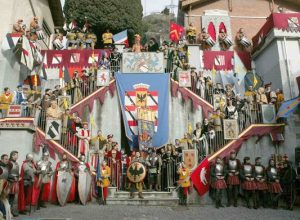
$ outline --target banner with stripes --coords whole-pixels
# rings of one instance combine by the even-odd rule
[[[147,74],[143,73],[139,74],[128,74],[116,73],[116,81],[125,128],[126,134],[133,149],[139,146],[138,136],[142,129],[138,127],[138,120],[148,121],[154,123],[154,132],[153,137],[147,137],[153,139],[148,143],[152,143],[152,147],[159,147],[165,144],[168,140],[168,123],[169,89],[169,74]]]

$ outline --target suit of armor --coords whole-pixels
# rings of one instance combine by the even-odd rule
[[[231,201],[233,198],[234,204],[234,206],[237,207],[237,199],[240,182],[239,178],[240,162],[239,160],[234,157],[234,158],[229,159],[227,165],[228,176],[227,177],[227,184],[228,188],[227,192],[228,204],[229,207],[231,205]]]
[[[281,187],[281,185],[279,181],[279,177],[277,167],[276,169],[275,165],[270,165],[267,169],[267,175],[269,187],[269,192],[271,195],[271,197],[273,208],[278,208],[278,201],[279,197],[283,191]]]
[[[152,189],[154,185],[155,190],[158,190],[157,180],[157,176],[159,173],[159,158],[155,155],[153,155],[147,159],[148,173],[148,189],[152,190]]]
[[[268,186],[266,182],[266,175],[264,166],[263,166],[260,164],[255,164],[254,170],[254,174],[256,185],[256,193],[257,203],[257,207],[259,207],[261,201],[264,208],[267,202],[266,199],[266,193],[268,189]]]
[[[15,207],[15,198],[17,194],[18,196],[19,190],[19,169],[20,171],[19,165],[17,162],[11,159],[10,159],[8,164],[9,170],[8,177],[8,181],[10,186],[9,199],[9,203],[11,206],[12,214],[15,216],[19,215],[18,214],[17,210]]]
[[[243,189],[246,202],[248,208],[250,208],[250,203],[249,198],[251,194],[253,198],[253,205],[255,209],[257,208],[256,201],[256,196],[255,192],[256,188],[256,184],[254,180],[254,168],[251,164],[247,162],[246,164],[245,162],[241,168],[240,174],[242,182],[242,189]]]

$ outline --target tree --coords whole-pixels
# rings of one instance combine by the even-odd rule
[[[81,27],[85,21],[85,17],[87,17],[92,26],[93,31],[99,36],[100,36],[108,29],[114,34],[122,31],[128,29],[130,33],[139,33],[140,34],[145,30],[142,24],[143,10],[141,0],[66,0],[64,7],[64,13],[66,17],[67,23],[75,19]],[[128,36],[132,38],[132,34],[131,34]],[[98,43],[101,43],[101,40],[98,40]],[[128,39],[131,43],[132,39]]]

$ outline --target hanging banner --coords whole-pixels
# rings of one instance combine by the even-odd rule
[[[126,135],[130,142],[131,148],[138,148],[139,145],[138,140],[139,131],[138,126],[138,120],[140,119],[154,122],[154,132],[151,143],[153,147],[159,147],[167,143],[169,131],[168,124],[168,116],[169,108],[168,110],[169,96],[169,74],[150,74],[146,73],[128,74],[116,73],[116,82],[125,127]]]

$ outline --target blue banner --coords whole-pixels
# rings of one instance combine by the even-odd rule
[[[154,124],[154,131],[151,145],[154,147],[160,147],[168,142],[169,126],[169,121],[168,123],[169,115],[169,74],[160,74],[156,73],[152,74],[147,73],[137,74],[127,74],[117,73],[115,75],[118,94],[125,127],[126,135],[132,148],[139,148],[138,137],[139,133],[138,120],[143,120],[151,122]]]

